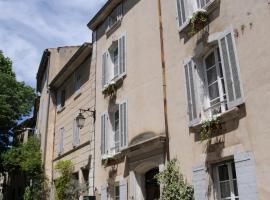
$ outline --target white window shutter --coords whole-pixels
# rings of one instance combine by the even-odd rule
[[[198,97],[197,91],[197,87],[194,68],[195,68],[194,62],[190,59],[184,65],[185,74],[186,84],[187,99],[188,107],[189,122],[189,126],[191,126],[199,122],[200,119],[199,118],[197,104],[197,95]]]
[[[193,168],[193,178],[194,192],[195,200],[206,200],[208,199],[207,195],[208,187],[207,177],[206,168],[204,164],[201,164],[201,165],[194,167]]]
[[[103,185],[102,187],[101,185],[101,200],[107,200],[108,199],[107,194],[107,185]]]
[[[127,191],[127,182],[124,178],[122,181],[121,179],[119,184],[120,194],[120,200],[127,200],[127,194],[128,196]]]
[[[107,79],[106,75],[107,71],[107,52],[105,52],[102,56],[102,86],[103,88],[106,84],[107,80],[105,79]]]
[[[240,77],[240,73],[237,55],[236,52],[236,48],[234,34],[232,29],[231,28],[227,30],[220,36],[220,37],[218,41],[221,56],[222,66],[224,74],[227,97],[227,101],[228,109],[230,109],[244,103],[244,99],[242,86]]]
[[[73,138],[72,143],[74,147],[79,145],[80,141],[79,140],[79,126],[78,128],[77,123],[75,119],[73,121]]]
[[[119,122],[120,128],[120,147],[123,148],[127,146],[128,140],[128,128],[127,124],[128,120],[127,117],[128,119],[127,106],[127,101],[125,101],[119,105],[119,118],[120,124]]]
[[[177,2],[177,6],[178,20],[178,24],[180,28],[186,21],[186,14],[185,5],[185,1],[183,0],[176,0]]]
[[[118,41],[118,46],[119,56],[118,61],[119,59],[119,74],[122,75],[126,74],[126,36],[124,35],[120,37]]]
[[[239,199],[250,200],[259,200],[258,195],[256,181],[256,175],[255,162],[253,156],[251,152],[241,152],[243,153],[238,153],[234,155],[235,167],[237,179],[238,191],[239,195]]]
[[[79,91],[79,90],[81,86],[81,76],[78,70],[76,72],[75,70],[74,77],[74,81],[75,91]]]
[[[107,114],[105,113],[104,112],[101,116],[101,153],[102,155],[106,154],[107,150],[106,139],[107,141]]]

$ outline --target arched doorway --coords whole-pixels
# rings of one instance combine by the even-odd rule
[[[145,194],[146,200],[156,200],[160,199],[160,187],[156,179],[155,178],[155,174],[156,176],[159,172],[159,168],[153,168],[145,173]]]

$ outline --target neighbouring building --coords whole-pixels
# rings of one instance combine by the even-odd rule
[[[50,198],[54,200],[54,195],[53,184],[55,179],[59,176],[57,172],[54,168],[57,162],[61,160],[71,160],[74,166],[74,177],[78,179],[78,183],[89,186],[89,191],[83,195],[93,194],[93,172],[94,130],[95,91],[95,66],[91,65],[92,44],[88,43],[84,43],[83,45],[74,47],[63,47],[45,50],[39,69],[37,80],[37,89],[40,94],[40,103],[37,130],[41,135],[41,146],[43,153],[43,159],[46,175],[48,179],[51,190]],[[85,122],[80,128],[78,125],[76,119],[80,112]]]
[[[163,168],[169,158],[177,158],[181,165],[181,170],[188,181],[194,185],[196,200],[213,199],[247,200],[268,199],[270,195],[270,158],[266,150],[270,141],[268,119],[268,106],[270,70],[268,68],[270,61],[268,54],[270,47],[268,36],[270,32],[270,12],[269,1],[240,0],[236,1],[204,0],[113,0],[106,3],[87,25],[93,32],[93,51],[97,54],[91,58],[96,64],[96,132],[95,143],[97,147],[95,153],[95,186],[100,199],[134,199],[138,200],[159,199],[161,190],[153,177]],[[202,129],[206,135],[206,141],[200,141]],[[212,130],[210,135],[208,130]]]

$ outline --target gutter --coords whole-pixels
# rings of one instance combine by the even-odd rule
[[[160,41],[161,47],[160,45],[161,50],[161,54],[162,70],[162,76],[163,94],[163,98],[164,116],[165,129],[166,141],[164,147],[165,156],[168,162],[169,160],[170,162],[170,154],[169,141],[169,137],[168,118],[167,99],[167,83],[166,71],[166,67],[164,51],[164,45],[163,28],[162,17],[161,4],[161,0],[157,0],[158,6],[159,23]]]

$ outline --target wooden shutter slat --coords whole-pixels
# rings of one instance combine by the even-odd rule
[[[180,27],[184,24],[186,20],[186,16],[185,5],[184,0],[176,0],[177,2],[178,19],[179,28]]]
[[[243,92],[241,83],[239,65],[237,59],[236,49],[234,37],[233,32],[232,30],[227,30],[220,36],[219,41],[219,45],[221,57],[222,64],[222,68],[224,73],[224,76],[226,91],[228,110],[243,103],[244,101]]]
[[[103,114],[101,116],[101,153],[103,156],[106,152],[105,147],[105,142],[106,136],[105,138],[106,134],[106,116],[107,115]]]
[[[106,73],[107,59],[107,53],[104,53],[102,56],[102,87],[104,87],[106,83]]]
[[[194,194],[195,200],[206,200],[208,199],[207,194],[208,183],[207,182],[207,176],[206,169],[204,164],[201,164],[201,165],[194,167],[193,168],[193,176]]]
[[[121,148],[126,147],[127,145],[127,103],[126,101],[122,103],[121,102],[119,111],[120,117],[120,140]]]
[[[126,73],[126,61],[125,63],[126,57],[126,38],[125,36],[121,36],[118,41],[119,47],[119,69],[120,75],[122,75]]]
[[[120,192],[120,200],[127,200],[127,181],[123,179],[124,180],[120,180],[119,188]]]
[[[197,106],[197,96],[199,96],[195,93],[197,92],[196,88],[196,84],[194,76],[195,76],[194,71],[194,64],[192,60],[189,60],[184,66],[185,73],[186,87],[187,97],[188,109],[189,121],[189,125],[191,126],[197,123],[199,120]]]
[[[105,185],[101,186],[101,200],[107,200],[107,187],[108,186]]]

